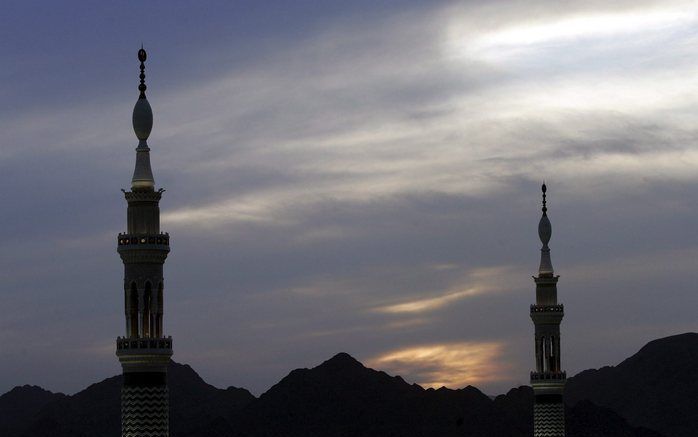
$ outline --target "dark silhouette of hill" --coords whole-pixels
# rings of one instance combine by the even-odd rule
[[[569,380],[565,393],[566,402],[571,406],[582,400],[589,400],[596,404],[614,410],[632,424],[652,429],[671,437],[690,437],[698,435],[698,411],[695,407],[698,396],[698,333],[686,333],[656,340],[649,343],[634,355],[616,366],[584,371]]]
[[[52,401],[44,403],[40,408],[35,408],[24,416],[23,421],[16,421],[13,434],[0,434],[29,437],[89,437],[98,435],[104,437],[120,437],[120,392],[122,376],[115,376],[99,382],[72,396],[50,394],[57,397]],[[247,390],[231,387],[225,390],[219,389],[204,382],[189,366],[171,362],[169,368],[169,381],[171,416],[171,427],[178,431],[170,434],[174,436],[183,435],[197,429],[201,423],[208,423],[227,413],[229,409],[239,409],[255,399]],[[33,396],[24,386],[17,388],[0,398],[0,424],[3,421],[6,411],[2,406],[5,397],[19,389],[28,397]]]
[[[494,407],[493,401],[474,387],[469,387],[459,390],[426,390],[417,385],[410,385],[398,376],[392,377],[383,372],[368,369],[349,355],[342,353],[314,368],[294,370],[247,408],[231,416],[230,422],[238,426],[238,436],[369,436],[429,436],[482,435],[483,430],[489,436],[511,436],[524,430],[515,430],[515,424],[506,420]]]
[[[215,436],[258,437],[282,436],[295,437],[330,437],[337,436],[376,437],[487,436],[528,437],[532,436],[533,392],[530,387],[521,387],[493,400],[472,386],[457,390],[445,389],[425,389],[415,384],[408,384],[401,378],[367,368],[347,354],[342,353],[314,368],[295,370],[253,403],[229,416],[227,429],[218,422]],[[661,437],[656,433],[631,427],[620,417],[611,411],[589,404],[580,409],[574,408],[569,411],[573,423],[568,435],[575,437],[615,436],[624,437]],[[186,437],[199,437],[205,434],[193,434]]]
[[[457,390],[443,388],[436,390],[405,382],[402,378],[367,368],[347,354],[341,353],[313,369],[296,369],[258,398],[239,388],[219,389],[207,384],[188,366],[172,362],[169,371],[172,437],[353,437],[484,436],[529,437],[532,433],[532,413],[533,393],[531,387],[519,387],[493,399],[471,386]],[[121,377],[116,376],[95,384],[72,396],[50,393],[36,387],[17,387],[0,398],[0,434],[22,437],[120,437],[119,396]],[[613,406],[601,407],[589,401],[580,401],[578,385],[583,386],[584,372],[571,383],[574,400],[567,412],[568,437],[663,437],[660,433],[632,425]],[[688,348],[684,341],[670,342],[668,346],[655,350],[652,342],[642,361],[650,371],[656,361],[661,364],[664,356],[679,353],[671,348]],[[597,380],[588,380],[590,397],[596,390]],[[646,389],[662,391],[664,386],[660,382]],[[8,403],[14,405],[14,410],[5,408]],[[665,432],[664,437],[677,435]],[[698,343],[692,346],[698,352]],[[657,414],[657,422],[663,419]]]
[[[31,422],[38,412],[48,404],[64,398],[65,396],[61,394],[55,394],[36,386],[25,385],[16,387],[11,390],[0,397],[0,435],[5,436],[19,435],[26,424]]]
[[[633,436],[638,437],[659,437],[663,435],[655,431],[641,427],[630,427],[625,419],[610,409],[598,406],[587,400],[578,402],[573,408],[566,408],[566,427],[568,431],[568,436],[581,437],[629,437]]]

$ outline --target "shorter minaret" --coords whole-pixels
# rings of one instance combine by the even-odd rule
[[[536,304],[530,306],[530,315],[535,327],[535,347],[536,369],[530,376],[534,394],[534,437],[564,437],[565,430],[563,394],[567,373],[561,370],[560,345],[560,324],[564,314],[564,306],[557,301],[557,284],[559,276],[554,275],[548,244],[552,233],[551,223],[547,215],[546,193],[547,188],[544,183],[542,187],[543,199],[542,216],[539,223],[538,232],[542,243],[540,267],[538,276],[533,278],[536,284]]]

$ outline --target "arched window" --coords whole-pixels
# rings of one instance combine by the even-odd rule
[[[549,348],[550,352],[550,357],[549,361],[550,361],[549,365],[550,371],[556,372],[558,369],[557,370],[556,359],[556,351],[555,336],[551,336],[550,339],[550,344]]]
[[[143,337],[150,337],[150,326],[152,302],[152,289],[150,282],[146,282],[145,287],[143,298],[143,308],[142,319],[143,333]]]
[[[131,285],[127,301],[128,301],[129,328],[128,337],[138,337],[138,292],[137,287],[135,281]]]
[[[161,281],[158,286],[157,298],[158,304],[158,312],[156,318],[156,333],[157,337],[162,337],[163,333],[163,325],[162,327],[163,319],[164,308],[163,291],[163,284]]]

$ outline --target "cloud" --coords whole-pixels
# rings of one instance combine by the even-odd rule
[[[388,313],[410,313],[430,311],[441,308],[446,305],[457,300],[480,293],[481,291],[475,288],[465,290],[452,292],[436,297],[424,299],[381,307],[376,309],[378,311]]]
[[[394,315],[433,312],[464,299],[488,293],[498,292],[506,289],[516,282],[516,276],[521,276],[521,272],[509,266],[490,266],[477,268],[467,271],[466,279],[458,279],[457,285],[451,285],[448,291],[442,292],[436,296],[424,297],[387,305],[383,305],[373,308],[372,311]],[[437,273],[449,270],[457,270],[459,266],[451,264],[438,264],[432,267]]]
[[[486,384],[494,381],[509,380],[508,367],[503,361],[503,350],[505,345],[497,342],[485,343],[463,342],[465,343],[436,344],[417,346],[391,351],[369,359],[366,364],[370,367],[374,367],[394,374],[398,374],[425,387],[438,388],[445,386],[451,388],[460,388],[470,385]]]
[[[489,60],[505,60],[510,57],[531,56],[533,52],[548,49],[552,46],[565,46],[571,44],[578,46],[600,40],[606,41],[613,39],[617,45],[618,39],[646,38],[650,35],[689,29],[695,24],[697,16],[683,4],[676,4],[669,6],[634,10],[581,13],[567,16],[563,15],[497,29],[491,32],[485,32],[475,39],[459,37],[456,25],[452,30],[454,50],[463,50],[466,55],[482,57]]]
[[[263,226],[304,227],[313,213],[329,203],[364,204],[399,195],[428,192],[481,196],[501,194],[512,178],[535,180],[544,172],[574,175],[577,188],[599,178],[689,175],[694,158],[683,140],[693,138],[689,121],[661,116],[687,105],[686,89],[695,88],[696,66],[675,55],[669,64],[656,58],[657,41],[640,41],[646,65],[630,74],[624,69],[609,69],[604,65],[577,63],[562,65],[553,73],[475,59],[455,60],[441,51],[440,20],[458,21],[439,10],[429,13],[419,10],[421,20],[410,20],[409,12],[348,38],[341,26],[300,44],[289,53],[281,53],[199,87],[165,97],[163,104],[174,122],[160,132],[167,142],[183,135],[202,138],[198,145],[166,163],[167,168],[186,168],[185,173],[177,175],[184,187],[197,186],[195,201],[166,211],[162,221],[168,225],[220,228],[253,221]],[[660,20],[654,32],[684,42],[692,37],[683,33],[685,19],[693,17],[678,4],[657,18],[650,9],[545,16],[552,29],[568,29],[567,22],[590,23],[601,17],[613,29],[644,19]],[[336,238],[346,230],[336,227],[325,230],[306,230],[309,239]],[[623,59],[627,47],[621,45],[605,57],[635,64],[635,48]],[[609,31],[596,34],[605,45],[615,34]],[[584,46],[574,52],[595,56],[597,49]],[[542,65],[559,56],[557,52],[543,56]],[[648,168],[648,162],[662,164],[662,168]],[[674,50],[682,54],[681,44],[673,44]],[[199,116],[191,119],[192,107]],[[421,62],[412,62],[417,52]]]

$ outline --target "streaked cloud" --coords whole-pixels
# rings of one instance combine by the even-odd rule
[[[475,295],[483,291],[476,288],[472,288],[470,289],[452,292],[436,297],[417,300],[398,304],[390,305],[375,309],[380,312],[391,313],[418,313],[438,309],[450,303],[466,297]]]
[[[508,374],[509,366],[503,361],[503,354],[504,344],[497,342],[484,342],[480,343],[465,342],[461,343],[437,344],[417,346],[391,351],[369,359],[366,363],[369,366],[402,376],[409,381],[415,382],[424,387],[439,388],[443,386],[451,388],[462,388],[468,385],[480,385],[502,380],[507,380],[512,376]]]
[[[672,3],[657,9],[658,5],[597,12],[585,10],[546,15],[522,25],[515,20],[473,35],[472,18],[458,13],[448,17],[439,7],[417,18],[404,11],[384,26],[347,37],[339,27],[295,47],[295,55],[306,60],[302,65],[283,53],[219,78],[203,87],[166,97],[166,105],[180,121],[160,134],[170,138],[200,133],[205,142],[199,147],[212,153],[185,154],[194,161],[182,166],[198,170],[194,174],[234,181],[225,169],[241,169],[267,175],[269,181],[227,194],[222,193],[164,213],[163,222],[171,226],[222,227],[251,222],[262,226],[303,227],[311,213],[329,202],[366,204],[397,195],[426,192],[481,196],[497,194],[507,187],[506,178],[536,179],[540,173],[542,159],[553,160],[556,172],[575,176],[577,188],[600,177],[688,174],[694,159],[683,143],[666,145],[668,131],[674,135],[690,129],[690,119],[658,117],[661,112],[675,112],[688,103],[685,89],[698,88],[698,67],[678,57],[666,61],[667,51],[658,52],[666,41],[633,38],[632,47],[616,43],[618,34],[644,29],[639,23],[648,23],[650,32],[672,39],[677,55],[695,37],[687,30],[697,17],[684,3]],[[579,61],[556,66],[554,71],[530,69],[561,57],[557,51],[523,59],[526,68],[473,58],[455,59],[442,51],[441,21],[449,21],[449,28],[464,29],[463,44],[537,44],[549,47],[549,40],[561,39],[565,44],[577,42],[586,35],[593,36],[605,49],[586,44],[561,49],[579,54]],[[327,229],[305,229],[298,235],[301,240],[319,241],[354,234],[337,226]],[[665,146],[639,150],[632,131],[646,130]],[[267,118],[264,126],[245,126],[243,121],[260,112]],[[202,108],[198,120],[186,120],[190,115],[175,108]],[[629,70],[586,61],[587,57],[600,57]],[[326,48],[329,40],[352,55],[344,57]],[[605,150],[606,144],[626,143],[626,150]],[[490,45],[487,50],[509,59],[507,52]],[[420,64],[412,63],[413,51],[421,54]],[[665,165],[647,172],[648,162]],[[377,63],[384,52],[395,54]],[[320,76],[308,76],[307,71],[322,71]],[[529,42],[518,33],[531,36]]]
[[[503,60],[508,57],[530,55],[532,50],[548,49],[552,46],[567,44],[586,44],[595,40],[615,40],[614,46],[620,38],[646,38],[650,35],[689,29],[698,21],[695,11],[687,8],[688,4],[684,2],[667,7],[654,7],[623,11],[613,11],[597,13],[581,13],[548,17],[542,20],[533,19],[524,24],[516,24],[484,33],[476,38],[458,37],[456,26],[452,29],[454,50],[461,49],[467,54],[484,58],[488,60]]]
[[[504,290],[511,286],[512,282],[516,282],[516,277],[522,277],[521,273],[510,266],[493,266],[473,269],[466,272],[465,279],[459,279],[457,285],[449,290],[435,296],[423,297],[392,304],[382,305],[372,309],[374,311],[389,314],[397,314],[424,313],[437,310],[466,298]],[[456,269],[458,267],[451,264],[440,264],[433,267],[437,272]]]

